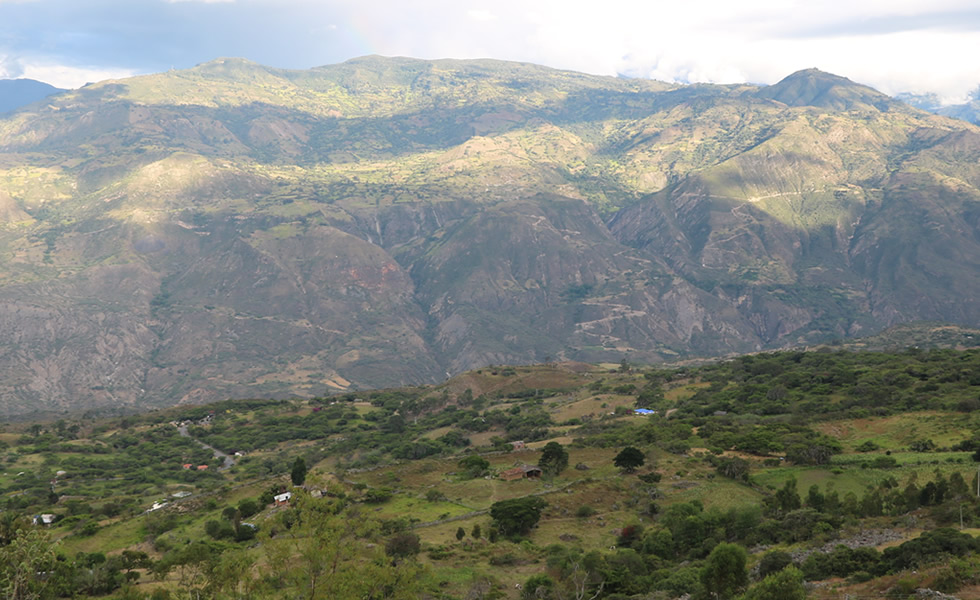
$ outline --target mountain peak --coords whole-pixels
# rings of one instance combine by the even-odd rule
[[[230,57],[222,57],[196,65],[190,71],[204,75],[226,79],[239,79],[247,81],[259,74],[264,75],[275,70],[244,58]]]
[[[867,86],[856,83],[845,77],[822,71],[816,68],[810,68],[795,72],[775,84],[763,88],[757,92],[758,96],[780,102],[790,106],[809,106],[837,110],[849,110],[862,107],[872,107],[880,111],[887,111],[894,105],[894,101],[884,94]]]

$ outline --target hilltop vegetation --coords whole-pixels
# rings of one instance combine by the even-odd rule
[[[277,598],[295,595],[317,598],[673,598],[680,597],[835,598],[844,593],[905,598],[919,586],[970,597],[980,586],[976,461],[979,457],[980,351],[935,349],[882,353],[826,350],[752,355],[700,366],[670,368],[558,363],[525,367],[496,366],[466,373],[437,386],[405,387],[300,400],[254,400],[170,409],[91,423],[70,419],[8,427],[0,436],[4,468],[0,481],[6,502],[0,518],[0,582],[53,597],[180,598]],[[29,524],[34,515],[54,517],[53,525]],[[657,411],[648,417],[632,413],[643,406]],[[544,472],[518,469],[514,466],[540,464]],[[202,443],[233,457],[230,469],[222,456]]]
[[[892,325],[925,320],[971,327],[980,325],[978,221],[980,132],[972,125],[915,110],[847,79],[813,70],[797,72],[774,86],[681,86],[634,79],[608,78],[501,61],[430,61],[366,57],[303,72],[270,68],[236,59],[219,59],[191,69],[94,84],[49,98],[0,119],[0,335],[11,342],[0,358],[0,412],[10,414],[200,403],[231,397],[316,397],[330,392],[427,383],[489,364],[617,360],[625,354],[648,363],[827,342],[872,334]]]

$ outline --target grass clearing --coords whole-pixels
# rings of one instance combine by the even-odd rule
[[[975,428],[969,415],[964,414],[942,413],[934,411],[918,411],[882,417],[873,417],[824,422],[813,424],[814,429],[840,440],[848,450],[854,450],[863,443],[871,442],[886,450],[898,450],[906,448],[912,443],[918,441],[931,440],[939,447],[949,447],[959,442],[972,437]]]

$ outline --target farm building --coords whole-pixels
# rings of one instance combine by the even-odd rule
[[[537,479],[541,477],[542,471],[538,466],[521,465],[502,472],[498,475],[502,480],[510,481],[520,479]]]

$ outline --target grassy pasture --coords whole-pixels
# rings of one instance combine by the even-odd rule
[[[905,413],[882,417],[873,417],[822,422],[813,424],[813,428],[821,432],[839,439],[848,450],[853,450],[865,442],[872,442],[886,450],[899,450],[916,441],[931,440],[939,447],[948,447],[963,440],[972,437],[976,427],[970,415],[945,413],[933,411],[922,411]]]
[[[614,411],[616,407],[621,406],[632,408],[636,402],[634,396],[607,394],[601,394],[562,404],[552,411],[552,418],[559,423],[575,418],[580,418],[591,415],[595,419]]]

